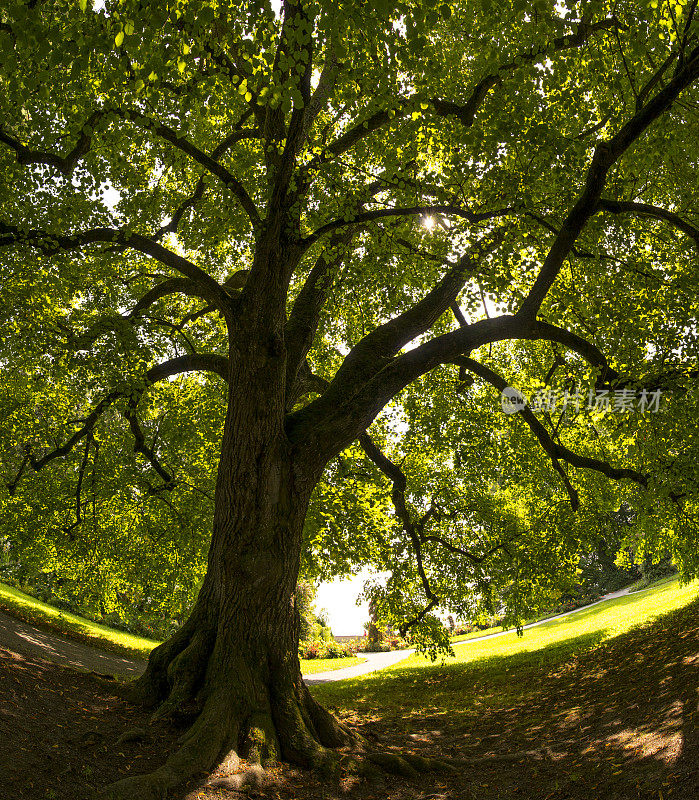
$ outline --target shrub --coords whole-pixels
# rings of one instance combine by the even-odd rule
[[[355,651],[349,644],[339,643],[333,640],[311,640],[299,642],[299,657],[303,659],[318,659],[351,657],[355,655]]]
[[[390,633],[383,635],[379,641],[372,637],[368,636],[358,641],[355,647],[357,651],[364,652],[386,652],[400,649],[404,649],[410,646],[409,642],[395,634]]]

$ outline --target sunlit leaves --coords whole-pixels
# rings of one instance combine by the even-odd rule
[[[660,87],[675,68],[670,51],[689,9],[680,3],[594,2],[582,12],[574,2],[316,2],[283,20],[267,2],[155,3],[125,0],[97,10],[80,2],[6,3],[0,30],[0,107],[4,130],[30,151],[67,154],[83,136],[92,140],[69,176],[50,165],[18,163],[16,148],[0,147],[0,216],[23,230],[44,230],[46,246],[72,228],[111,227],[158,239],[221,281],[253,264],[259,239],[231,188],[157,130],[165,124],[189,147],[210,155],[232,132],[245,133],[217,155],[266,218],[288,199],[285,235],[309,236],[327,222],[351,225],[363,211],[453,204],[477,211],[502,210],[496,245],[471,268],[457,300],[469,322],[516,311],[541,267],[558,229],[580,194],[594,146],[627,122],[659,65],[671,65],[656,81]],[[522,420],[502,416],[491,386],[457,379],[455,367],[442,366],[397,397],[373,429],[382,446],[403,465],[410,484],[409,507],[419,520],[435,501],[444,512],[426,530],[476,557],[470,560],[434,540],[425,545],[425,562],[436,592],[461,615],[478,615],[500,601],[515,622],[573,575],[575,553],[593,537],[600,519],[625,502],[636,514],[635,552],[670,547],[688,575],[697,567],[691,549],[696,479],[695,397],[680,378],[697,359],[696,253],[686,239],[647,219],[607,216],[601,210],[587,225],[542,307],[542,317],[592,339],[618,371],[639,380],[668,371],[674,375],[667,413],[652,419],[573,415],[543,417],[548,430],[577,452],[656,473],[650,502],[636,489],[569,468],[584,509],[573,518],[561,478]],[[190,296],[163,298],[136,321],[127,314],[154,283],[173,276],[162,266],[113,242],[48,258],[23,245],[2,256],[2,281],[3,403],[7,421],[4,477],[11,483],[29,445],[43,451],[69,435],[90,404],[116,385],[128,397],[145,388],[143,372],[158,360],[192,351],[228,353],[225,322]],[[144,427],[168,466],[186,481],[172,494],[159,493],[150,467],[132,454],[119,404],[100,430],[92,535],[65,544],[82,454],[77,450],[44,484],[34,475],[26,486],[35,506],[18,497],[6,506],[23,527],[16,544],[38,571],[90,563],[92,546],[117,578],[94,577],[113,608],[129,580],[144,580],[150,569],[168,576],[141,593],[165,605],[181,553],[191,560],[181,604],[194,593],[210,519],[210,495],[225,388],[193,377],[149,391],[143,401]],[[289,311],[317,257],[336,262],[308,360],[317,374],[330,380],[351,348],[372,329],[417,303],[460,257],[493,237],[494,223],[423,211],[369,221],[341,246],[321,237],[290,276]],[[315,578],[348,573],[367,563],[392,574],[383,596],[393,618],[404,621],[424,607],[427,597],[414,556],[395,518],[386,481],[354,447],[330,464],[314,496],[305,533],[304,571]],[[694,219],[696,195],[695,91],[690,89],[610,173],[605,190],[612,198],[641,198]],[[532,342],[484,348],[474,354],[530,393],[546,384],[589,391],[597,376],[578,357]],[[595,32],[582,46],[559,51],[557,43],[613,13],[621,24]],[[293,150],[287,194],[269,206],[281,159]],[[408,346],[455,329],[450,312]],[[137,551],[160,535],[144,568],[134,566]],[[471,119],[464,111],[478,86],[488,85]],[[515,539],[481,565],[478,559],[506,535]],[[671,495],[676,484],[683,486],[684,504],[678,507]],[[459,113],[439,114],[439,99],[452,103]],[[657,498],[664,505],[661,525],[651,507]],[[430,618],[420,631],[424,641],[435,632]],[[292,142],[291,120],[305,138]],[[178,214],[177,233],[164,232]],[[92,330],[90,345],[76,346]]]

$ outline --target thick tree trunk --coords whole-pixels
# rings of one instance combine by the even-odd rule
[[[283,393],[277,390],[269,359],[258,359],[258,374],[235,365],[256,363],[255,352],[241,360],[239,351],[232,354],[229,407],[224,431],[215,502],[214,526],[205,580],[188,621],[167,641],[152,651],[145,674],[130,688],[133,698],[155,708],[157,716],[191,718],[194,722],[181,741],[181,747],[158,772],[115,783],[104,796],[119,798],[160,797],[166,789],[225,760],[234,763],[239,756],[258,762],[282,759],[307,767],[330,769],[338,762],[328,749],[347,743],[351,736],[334,718],[315,702],[302,681],[298,656],[298,613],[294,604],[304,521],[310,495],[321,470],[302,466],[290,450],[283,429]]]

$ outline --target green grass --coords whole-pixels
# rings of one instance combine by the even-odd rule
[[[505,628],[499,626],[482,630],[476,630],[467,634],[462,634],[451,638],[451,643],[454,644],[476,638],[492,635],[508,630],[514,630],[514,628]],[[630,592],[634,592],[679,581],[677,575],[673,575],[656,580],[646,585],[641,579],[628,587]],[[526,625],[537,622],[566,613],[576,613],[574,612],[553,612],[537,617],[525,620],[524,625]],[[584,606],[577,610],[584,610]]]
[[[147,658],[150,652],[159,642],[107,627],[69,612],[61,610],[5,584],[0,583],[0,608],[16,617],[29,623],[46,627],[70,637],[104,650],[137,658]],[[344,668],[364,662],[366,659],[358,657],[345,658],[301,660],[302,673],[307,674]]]
[[[138,658],[147,658],[149,653],[158,642],[105,626],[66,611],[61,610],[5,584],[0,583],[0,608],[27,622],[50,628],[72,638],[88,643],[102,649]]]
[[[456,647],[456,657],[447,659],[451,663],[459,663],[495,656],[505,656],[520,652],[528,652],[563,649],[569,651],[576,650],[576,640],[593,636],[600,641],[623,633],[642,622],[647,622],[686,604],[697,596],[699,586],[696,582],[680,588],[678,578],[670,581],[580,610],[569,616],[553,619],[538,626],[524,631],[522,637],[517,637],[516,632],[512,631],[491,641],[485,640],[466,647]],[[424,657],[412,656],[410,663],[425,663]],[[400,662],[406,666],[410,662]]]
[[[480,630],[475,630],[467,634],[461,634],[451,638],[451,643],[454,644],[464,641],[485,636],[489,636],[503,631],[506,629],[500,626]]]
[[[359,678],[313,687],[313,692],[321,702],[341,710],[378,711],[384,716],[406,717],[425,713],[458,714],[478,696],[479,687],[487,686],[489,692],[501,693],[503,699],[520,691],[524,682],[545,668],[567,661],[576,653],[593,648],[602,642],[687,605],[699,595],[699,581],[682,587],[676,579],[581,610],[569,616],[551,620],[528,630],[519,638],[514,630],[502,636],[471,643],[457,643],[454,647],[455,656],[433,662],[416,654],[388,668]]]
[[[667,584],[677,580],[677,575],[670,575],[648,583],[646,583],[646,579],[642,578],[632,584],[629,588],[632,592],[638,591]]]
[[[349,667],[365,662],[367,658],[353,657],[300,660],[302,675],[307,675],[327,671],[332,671]]]
[[[576,651],[620,634],[641,623],[646,622],[686,604],[698,594],[698,582],[680,588],[677,577],[663,580],[646,589],[581,610],[569,616],[553,620],[526,631],[520,639],[513,630],[505,635],[466,645],[467,640],[485,633],[475,632],[454,643],[456,655],[433,663],[421,656],[415,655],[389,668],[365,678],[344,681],[331,689],[326,686],[316,691],[338,691],[338,701],[360,681],[368,682],[367,686],[377,687],[387,680],[400,682],[408,675],[419,674],[422,680],[429,680],[430,670],[457,668],[466,664],[484,666],[518,655],[520,661],[541,664],[561,660]],[[25,621],[47,627],[99,648],[143,659],[158,642],[107,627],[54,607],[0,582],[0,607]],[[361,658],[302,660],[301,665],[304,674],[348,667],[363,662]],[[395,691],[399,693],[405,690],[397,685]],[[499,629],[492,629],[487,633],[496,633]]]

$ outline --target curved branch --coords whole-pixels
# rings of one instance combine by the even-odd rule
[[[412,618],[400,625],[403,636],[407,630],[421,621],[439,602],[439,598],[432,590],[424,567],[422,549],[422,541],[407,507],[405,499],[405,492],[407,485],[407,479],[401,469],[383,454],[366,431],[358,437],[360,445],[369,458],[391,481],[393,485],[391,496],[396,513],[405,532],[409,537],[416,559],[417,570],[428,602],[426,606]]]
[[[646,488],[648,481],[647,477],[632,469],[614,467],[604,461],[577,454],[568,448],[553,440],[546,429],[529,407],[525,406],[519,413],[530,428],[547,454],[551,457],[554,467],[563,480],[574,511],[579,507],[579,498],[576,490],[572,487],[559,462],[562,460],[574,466],[594,470],[616,480],[629,479]],[[464,367],[488,382],[501,393],[508,385],[507,381],[488,367],[468,357],[453,360],[456,365]]]
[[[164,297],[174,294],[182,294],[207,300],[211,299],[210,292],[202,291],[200,285],[191,280],[184,278],[173,278],[164,281],[150,289],[135,305],[125,318],[128,319],[133,319],[138,316],[145,310]]]
[[[581,46],[595,33],[601,30],[609,30],[619,26],[618,20],[614,17],[592,23],[582,21],[578,23],[577,32],[553,39],[549,44],[519,54],[513,60],[502,65],[493,73],[482,78],[473,88],[467,100],[462,104],[438,98],[431,98],[428,102],[432,109],[438,116],[455,118],[465,127],[471,127],[476,115],[492,88],[501,83],[503,74],[514,71],[522,64],[535,62],[549,54],[563,51]],[[347,151],[378,129],[395,120],[399,119],[407,114],[410,103],[417,98],[410,97],[400,101],[399,107],[376,112],[344,133],[327,147],[326,152],[335,157]],[[308,170],[318,168],[326,159],[322,156],[317,156],[307,166]]]
[[[40,458],[34,457],[29,446],[25,446],[25,458],[15,480],[8,487],[9,492],[14,493],[27,463],[36,473],[57,459],[68,454],[82,439],[90,434],[104,412],[117,400],[124,397],[130,397],[129,403],[133,402],[134,397],[140,397],[143,391],[143,386],[135,390],[116,390],[109,393],[98,402],[87,416],[80,421],[81,427],[62,444]],[[215,373],[227,381],[229,373],[228,358],[215,354],[187,354],[150,367],[145,376],[146,387],[150,385],[178,374],[195,371],[206,371]]]
[[[104,243],[121,245],[135,250],[151,257],[185,276],[197,284],[202,293],[206,292],[207,299],[226,307],[227,294],[216,280],[196,264],[168,249],[152,239],[137,233],[125,233],[119,229],[106,227],[90,229],[72,234],[54,234],[39,230],[22,231],[18,227],[0,221],[0,247],[24,244],[37,249],[46,255],[54,255],[63,251],[75,250],[91,244]]]
[[[597,145],[586,175],[584,188],[563,223],[551,246],[533,286],[517,312],[518,316],[533,321],[538,313],[540,307],[566,259],[573,249],[577,238],[593,214],[598,210],[601,196],[609,170],[634,142],[647,130],[650,125],[667,111],[683,90],[693,83],[699,76],[699,47],[697,47],[675,73],[671,81],[640,109],[612,138]]]
[[[541,339],[561,344],[578,354],[592,366],[599,370],[595,385],[597,389],[622,388],[641,385],[647,390],[666,389],[671,388],[675,390],[686,391],[687,385],[699,377],[699,369],[683,370],[679,368],[673,368],[660,373],[650,374],[634,379],[622,375],[610,366],[605,355],[592,343],[575,333],[542,321],[537,321],[534,327],[523,338],[534,340]],[[688,382],[683,385],[680,381]]]
[[[120,391],[113,391],[106,395],[81,422],[81,427],[61,445],[38,459],[34,457],[29,448],[26,448],[26,453],[29,464],[34,471],[39,471],[58,458],[67,455],[79,441],[92,432],[97,422],[101,416],[113,402],[124,394]]]
[[[401,626],[402,633],[419,622],[439,603],[440,599],[431,588],[424,566],[422,547],[425,542],[433,542],[447,549],[454,554],[462,556],[476,566],[480,566],[492,555],[500,550],[507,550],[508,542],[498,542],[480,555],[452,544],[437,535],[424,533],[425,524],[433,517],[438,518],[439,514],[434,502],[425,514],[418,521],[414,520],[406,504],[405,494],[407,487],[407,478],[404,472],[382,452],[368,433],[364,431],[358,436],[358,441],[368,458],[383,472],[393,485],[391,497],[397,516],[410,540],[416,557],[417,569],[428,603],[424,608]]]
[[[128,314],[107,316],[99,319],[87,330],[77,335],[68,329],[69,346],[75,350],[86,350],[100,337],[109,331],[118,332],[121,327],[127,324],[136,322],[149,308],[161,298],[174,294],[181,294],[192,297],[196,297],[211,301],[210,293],[201,289],[200,285],[187,278],[173,278],[161,282],[149,290],[134,306]],[[213,310],[218,306],[210,305],[206,307],[207,312]]]
[[[347,356],[332,382],[333,392],[329,389],[322,396],[287,418],[287,432],[292,441],[306,441],[324,452],[338,453],[356,438],[371,422],[387,402],[413,381],[438,366],[488,343],[510,339],[526,338],[529,326],[522,320],[510,314],[478,321],[466,327],[440,335],[397,356],[384,357],[378,365],[370,348],[365,354],[367,363],[348,364],[346,372],[352,371],[352,380],[347,383],[338,379],[341,371],[356,348]]]
[[[474,224],[508,215],[515,209],[508,208],[485,212],[474,212],[467,209],[449,204],[435,204],[419,206],[376,209],[357,213],[351,220],[337,219],[323,225],[302,241],[301,245],[306,249],[326,233],[342,227],[360,225],[379,219],[401,216],[413,216],[435,214],[440,214],[465,219]]]
[[[241,182],[227,169],[214,158],[198,148],[187,139],[181,136],[172,128],[166,125],[155,123],[147,116],[137,111],[130,109],[110,109],[113,113],[125,119],[131,120],[152,131],[161,138],[168,142],[205,168],[209,172],[219,178],[234,194],[249,218],[254,228],[259,227],[260,219],[257,208]]]
[[[81,128],[76,144],[64,157],[51,152],[31,149],[23,144],[0,127],[0,141],[15,151],[17,162],[22,165],[37,164],[43,164],[55,167],[65,176],[69,176],[74,170],[81,158],[89,152],[92,139],[92,132],[99,119],[104,115],[104,110],[97,110],[91,114]]]
[[[623,201],[601,198],[599,202],[599,208],[612,214],[631,213],[641,216],[653,218],[667,222],[691,238],[699,248],[699,229],[690,224],[677,214],[668,210],[645,203]]]
[[[216,159],[240,139],[257,137],[256,131],[236,130],[216,148],[212,155],[208,155],[168,125],[160,124],[141,112],[134,109],[112,107],[95,110],[82,127],[76,144],[70,152],[63,157],[49,151],[33,150],[0,128],[0,141],[15,151],[19,164],[43,164],[56,167],[63,175],[68,176],[72,173],[80,159],[88,153],[91,146],[94,127],[103,118],[107,118],[111,115],[134,122],[144,129],[149,130],[184,153],[222,181],[235,195],[255,228],[260,224],[260,218],[256,206],[240,181]]]
[[[399,356],[395,355],[400,349],[430,328],[455,300],[469,273],[474,270],[482,254],[495,248],[501,231],[496,231],[492,240],[486,245],[481,244],[466,253],[446,273],[440,282],[415,305],[376,328],[360,340],[347,355],[324,394],[294,416],[294,424],[303,429],[311,418],[332,418],[340,425],[354,425],[354,412],[349,410],[350,405],[355,405],[358,418],[364,421],[364,414],[370,405],[376,413],[397,392],[417,377],[440,363],[500,337],[511,338],[508,332],[511,327],[523,332],[525,326],[513,317],[503,317],[482,321],[471,326],[438,337]],[[357,420],[358,429],[365,430],[374,415],[366,418],[365,425]],[[342,422],[339,411],[341,407],[349,412]],[[357,437],[354,429],[346,443]],[[367,408],[359,413],[359,407]],[[449,352],[449,356],[439,354]]]
[[[205,190],[205,182],[202,175],[199,179],[193,193],[180,204],[173,214],[171,220],[166,224],[162,226],[153,234],[152,239],[157,241],[168,233],[176,233],[178,229],[183,216],[189,210],[195,207],[204,194]]]
[[[229,378],[229,362],[227,357],[216,354],[206,353],[194,353],[176,357],[150,368],[146,374],[146,380],[150,385],[178,374],[197,371],[213,372],[227,382]]]
[[[170,492],[175,486],[174,476],[162,465],[154,450],[147,445],[144,434],[137,416],[136,411],[137,406],[140,399],[140,394],[131,396],[123,413],[125,418],[129,424],[134,440],[134,451],[142,454],[148,461],[163,481],[163,489]]]
[[[530,334],[524,338],[535,340],[542,339],[558,343],[575,352],[591,365],[599,370],[596,384],[599,389],[609,384],[618,382],[622,376],[610,366],[606,357],[595,345],[577,334],[568,330],[543,321],[537,321]]]

